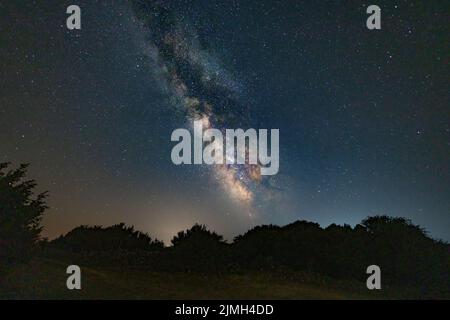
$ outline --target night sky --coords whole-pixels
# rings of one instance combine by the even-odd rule
[[[44,235],[53,238],[81,224],[109,225],[124,222],[167,242],[177,232],[199,222],[230,238],[256,225],[272,223],[282,225],[301,219],[318,222],[323,226],[333,223],[354,225],[369,215],[382,214],[407,217],[428,230],[433,238],[450,240],[450,196],[449,5],[442,1],[378,1],[371,3],[356,1],[84,1],[1,1],[0,7],[0,162],[31,163],[29,176],[37,180],[40,191],[49,190],[49,210],[44,219]],[[215,128],[276,128],[280,130],[280,170],[277,175],[262,177],[245,165],[228,168],[204,165],[174,165],[171,160],[171,134],[174,129],[191,127],[193,119],[205,118]],[[366,7],[371,4],[380,5],[382,12],[382,30],[366,29]],[[66,25],[66,7],[72,4],[81,6],[81,30],[67,30]]]

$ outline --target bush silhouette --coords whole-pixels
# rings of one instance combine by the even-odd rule
[[[151,238],[148,234],[134,230],[133,226],[127,227],[123,222],[109,227],[93,226],[94,227],[82,226],[76,228],[46,245],[47,252],[61,259],[70,259],[73,255],[80,261],[86,264],[106,264],[119,266],[128,265],[153,265],[156,260],[155,254],[163,249],[164,245],[161,241]]]
[[[192,228],[178,233],[171,241],[173,246],[171,249],[171,255],[177,264],[177,269],[185,271],[206,271],[217,272],[223,269],[227,260],[227,245],[222,236],[214,232],[209,231],[205,225],[195,224]]]
[[[222,236],[207,229],[205,225],[195,224],[192,228],[180,232],[171,240],[172,246],[164,248],[163,243],[122,224],[105,228],[97,226],[93,227],[81,226],[49,243],[48,247],[57,248],[66,254],[77,255],[77,259],[89,263],[123,266],[141,266],[154,271],[174,271],[212,273],[259,271],[281,274],[295,272],[305,272],[340,279],[354,280],[364,283],[367,277],[366,268],[373,264],[380,266],[382,271],[383,284],[404,287],[414,287],[425,295],[441,294],[450,295],[450,246],[446,243],[431,239],[421,227],[412,224],[408,219],[383,216],[369,217],[354,227],[334,224],[322,229],[316,222],[298,221],[282,227],[273,225],[258,226],[235,238],[231,244],[226,243]]]

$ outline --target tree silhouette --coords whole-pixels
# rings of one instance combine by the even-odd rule
[[[143,266],[150,265],[154,267],[157,260],[155,254],[160,252],[164,247],[164,243],[156,239],[152,239],[148,234],[135,230],[133,226],[126,226],[123,222],[109,227],[95,226],[79,226],[69,232],[65,235],[59,237],[46,245],[46,252],[54,256],[58,252],[58,258],[64,260],[76,256],[76,259],[86,264],[96,265],[100,264],[119,265],[123,266],[128,265],[136,265]]]
[[[39,239],[42,228],[41,221],[44,211],[48,208],[45,202],[47,194],[46,192],[35,195],[34,192],[36,185],[35,180],[25,180],[28,168],[28,164],[21,164],[18,169],[8,170],[10,163],[0,163],[0,261],[6,264],[29,260],[35,244]]]
[[[192,228],[178,233],[171,241],[173,245],[172,251],[172,255],[175,261],[180,267],[186,271],[206,271],[217,272],[224,268],[227,260],[227,245],[222,236],[214,232],[209,231],[205,225],[195,224]]]
[[[153,239],[146,233],[135,230],[133,226],[126,226],[123,222],[109,227],[93,226],[80,226],[72,230],[65,235],[58,238],[53,241],[54,245],[74,252],[97,251],[135,250],[159,250],[163,248],[163,243],[157,239]]]
[[[174,247],[183,246],[202,246],[208,243],[219,243],[223,242],[223,236],[217,234],[217,233],[209,231],[205,225],[195,224],[192,228],[184,231],[180,231],[171,241],[171,242]]]
[[[385,277],[391,279],[393,283],[406,283],[410,285],[424,287],[425,283],[429,286],[445,286],[450,289],[450,251],[448,245],[428,237],[426,231],[419,226],[413,224],[410,220],[403,218],[383,216],[369,217],[362,221],[361,225],[365,228],[369,242],[368,249],[370,249],[371,254],[369,263],[377,264],[383,267]]]

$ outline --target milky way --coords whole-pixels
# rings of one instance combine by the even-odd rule
[[[147,35],[148,58],[154,60],[152,65],[157,65],[159,69],[156,73],[160,76],[159,80],[164,82],[164,87],[172,97],[175,108],[181,108],[191,126],[195,120],[202,120],[204,129],[217,128],[223,132],[227,128],[235,126],[244,127],[248,126],[247,120],[251,113],[242,101],[241,89],[242,85],[221,64],[217,58],[201,45],[196,31],[183,16],[172,13],[163,3],[143,2],[135,2],[135,11],[138,18],[143,24],[143,28]],[[222,164],[213,166],[212,173],[213,177],[219,181],[225,191],[229,194],[230,198],[244,205],[250,217],[255,212],[251,205],[256,191],[262,179],[259,165]]]

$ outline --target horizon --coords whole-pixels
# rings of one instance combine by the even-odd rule
[[[318,223],[318,222],[306,220],[296,220],[289,223],[283,225],[275,224],[267,224],[255,225],[251,227],[245,231],[228,237],[220,233],[219,231],[209,227],[208,225],[199,222],[195,222],[189,227],[185,228],[178,231],[169,238],[165,239],[160,238],[155,236],[151,233],[141,230],[137,229],[134,225],[130,225],[124,222],[120,222],[108,225],[80,225],[58,235],[51,238],[43,237],[41,238],[46,239],[50,242],[60,237],[64,237],[70,232],[77,228],[82,227],[94,228],[93,227],[107,228],[122,224],[127,227],[133,227],[135,231],[139,231],[144,233],[151,237],[152,240],[157,240],[162,242],[166,248],[172,246],[171,240],[176,236],[177,236],[178,232],[182,232],[190,229],[196,225],[204,225],[206,229],[219,235],[223,236],[224,241],[229,244],[234,243],[236,237],[243,235],[247,232],[252,230],[257,227],[268,226],[275,226],[281,228],[294,224],[298,222],[302,222],[313,223],[318,224],[321,229],[324,230],[333,225],[341,227],[349,226],[353,229],[362,222],[352,225],[344,223],[343,224],[331,223],[325,226]],[[434,238],[425,228],[422,228],[426,236],[436,241],[440,241],[447,244],[450,244],[449,242],[443,239]],[[408,221],[415,225],[414,221]],[[369,217],[375,217],[374,215]]]

